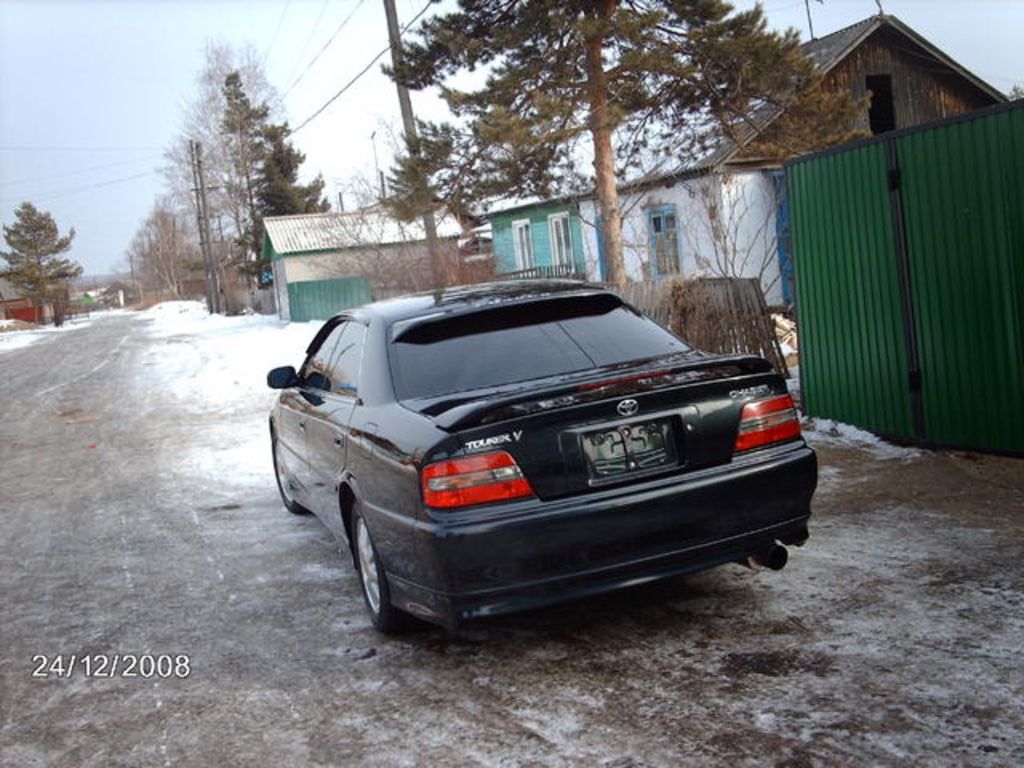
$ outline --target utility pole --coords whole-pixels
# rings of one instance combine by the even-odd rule
[[[134,253],[132,248],[128,250],[130,273],[130,281],[133,287],[137,293],[140,293],[136,284],[135,278],[134,259]],[[141,295],[139,296],[140,300],[141,300]]]
[[[203,258],[205,274],[205,289],[208,311],[212,314],[220,312],[218,282],[213,259],[211,237],[207,204],[205,181],[202,165],[202,149],[199,142],[190,140],[189,146],[194,185],[193,190],[196,197],[197,223],[200,241],[200,248]]]
[[[210,219],[203,165],[201,144],[196,141],[196,165],[199,184],[199,192],[202,205],[202,212],[203,226],[208,257],[211,273],[211,288],[213,299],[214,313],[222,312],[220,289],[220,282],[213,250],[210,226]]]
[[[445,265],[438,247],[436,227],[433,212],[427,211],[422,218],[435,286],[443,287],[445,283]],[[394,0],[384,0],[393,68],[398,69],[402,58],[401,37]],[[396,83],[407,145],[413,147],[418,137],[408,89],[400,83]],[[383,174],[381,174],[382,183],[383,187]]]

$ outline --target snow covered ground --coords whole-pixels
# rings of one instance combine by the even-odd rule
[[[89,317],[80,317],[70,318],[62,327],[45,326],[29,330],[13,331],[3,331],[4,328],[14,324],[14,320],[0,320],[0,354],[9,351],[22,348],[53,339],[56,334],[67,333],[90,325],[94,319],[104,317],[104,313],[99,313]]]
[[[141,314],[148,322],[147,333],[160,341],[146,351],[145,364],[152,367],[154,375],[188,407],[219,410],[250,406],[252,397],[261,397],[269,402],[274,394],[266,387],[266,374],[272,368],[285,365],[300,366],[306,349],[322,322],[284,323],[274,316],[244,315],[231,317],[209,314],[202,303],[193,301],[162,302]]]
[[[213,415],[201,421],[202,438],[187,442],[178,459],[182,469],[207,480],[240,487],[265,484],[272,475],[266,417],[277,394],[266,386],[266,375],[272,368],[288,365],[298,368],[304,360],[305,350],[322,323],[284,323],[274,316],[250,315],[232,316],[210,315],[202,303],[194,301],[163,302],[141,313],[146,322],[145,332],[156,341],[142,354],[143,379],[149,388],[160,390],[161,399],[171,399],[176,407],[196,415]]]

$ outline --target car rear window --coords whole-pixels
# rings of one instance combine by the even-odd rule
[[[653,322],[625,306],[612,295],[600,295],[505,307],[428,322],[398,334],[391,347],[390,359],[397,392],[401,399],[436,396],[577,372],[595,368],[676,353],[689,349],[683,342]]]

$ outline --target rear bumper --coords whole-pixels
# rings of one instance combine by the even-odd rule
[[[816,457],[810,448],[802,445],[770,449],[726,466],[587,495],[548,501],[532,500],[434,516],[415,528],[417,559],[421,565],[416,580],[389,575],[394,604],[426,619],[451,626],[465,619],[517,611],[705,569],[761,552],[772,542],[795,543],[807,539],[807,522],[817,474]]]

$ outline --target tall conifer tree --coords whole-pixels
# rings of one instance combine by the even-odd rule
[[[459,10],[427,20],[406,47],[403,65],[391,74],[412,89],[439,86],[457,120],[455,124],[423,124],[418,144],[401,157],[394,173],[395,206],[406,217],[441,201],[458,212],[486,198],[533,195],[548,197],[555,188],[581,184],[573,163],[582,141],[589,145],[604,237],[609,282],[625,284],[621,221],[617,184],[628,174],[691,166],[725,140],[741,142],[783,112],[770,136],[761,141],[760,152],[783,155],[847,139],[856,105],[850,97],[821,90],[821,76],[801,53],[797,33],[769,31],[760,7],[738,13],[724,0],[460,0]],[[482,87],[463,91],[451,85],[452,77],[481,70],[487,75]],[[793,120],[784,115],[788,107],[795,107]]]
[[[63,301],[69,281],[82,274],[82,267],[71,259],[61,258],[60,254],[69,250],[75,235],[73,227],[66,235],[60,235],[56,222],[48,212],[39,210],[31,202],[23,202],[15,211],[15,223],[3,227],[3,236],[10,250],[0,251],[0,255],[7,263],[7,267],[0,270],[0,275],[16,287],[23,296],[30,299],[37,306],[50,301],[55,305],[55,323],[60,325],[63,319]]]

